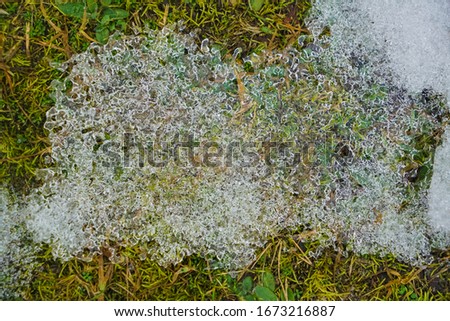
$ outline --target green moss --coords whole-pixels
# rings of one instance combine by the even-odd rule
[[[320,249],[319,242],[309,242],[305,232],[289,237],[282,237],[272,240],[260,253],[256,261],[233,277],[226,272],[218,269],[212,269],[205,259],[195,256],[189,257],[176,266],[162,268],[148,258],[142,259],[139,247],[116,249],[123,254],[123,261],[114,265],[107,260],[109,253],[105,252],[100,260],[99,255],[92,262],[84,262],[76,259],[63,263],[53,260],[49,249],[42,251],[40,258],[40,268],[32,284],[24,292],[24,298],[30,300],[98,300],[101,293],[104,300],[247,300],[258,299],[255,287],[265,287],[275,294],[280,301],[286,298],[293,300],[449,300],[450,274],[447,270],[448,252],[436,253],[436,262],[426,267],[411,267],[401,263],[392,257],[381,259],[374,256],[356,256],[352,254],[343,255],[344,249],[341,245],[336,249]],[[100,290],[100,279],[107,280],[103,294]],[[322,252],[317,258],[311,258],[310,254],[317,251]]]

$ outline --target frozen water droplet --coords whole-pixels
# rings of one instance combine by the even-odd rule
[[[305,35],[301,35],[302,36],[299,36],[298,40],[298,44],[301,48],[302,46],[303,48],[304,42],[307,38],[307,36]]]
[[[232,56],[234,58],[232,59],[237,59],[238,57],[242,52],[242,48],[239,47],[235,49]]]
[[[209,44],[209,40],[210,39],[206,38],[202,40],[201,45],[201,51],[204,53],[209,53],[210,50],[208,46]]]

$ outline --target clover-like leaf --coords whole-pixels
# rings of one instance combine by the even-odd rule
[[[66,3],[62,3],[58,5],[57,6],[60,11],[65,15],[66,15],[70,17],[81,18],[79,19],[83,18],[85,8],[85,4],[81,2],[70,2]]]
[[[264,4],[265,4],[265,0],[249,0],[249,4],[252,10],[256,11],[256,12],[260,11]]]
[[[262,280],[263,286],[271,290],[271,291],[275,291],[276,283],[275,279],[272,273],[265,271],[262,275]]]
[[[103,18],[108,17],[108,19],[109,21],[114,20],[121,20],[127,18],[129,14],[128,11],[122,9],[116,8],[105,8],[103,14]]]
[[[258,285],[258,286],[255,287],[254,292],[255,295],[258,300],[263,301],[278,301],[278,299],[276,295],[269,289],[263,286]]]
[[[253,281],[251,277],[249,275],[242,280],[241,287],[243,293],[246,294],[250,293],[253,287]]]
[[[106,27],[102,25],[101,25],[96,28],[96,40],[101,43],[106,43],[107,40],[110,34],[109,29]]]
[[[255,297],[252,295],[246,295],[245,297],[244,295],[244,300],[247,301],[255,301]]]

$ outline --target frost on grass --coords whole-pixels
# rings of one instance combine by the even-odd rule
[[[210,259],[215,267],[240,268],[251,262],[256,252],[268,239],[284,230],[309,229],[327,245],[339,241],[358,253],[393,254],[409,263],[420,263],[428,256],[435,237],[424,215],[427,209],[424,195],[430,180],[426,173],[432,158],[431,152],[421,155],[420,140],[438,130],[445,106],[440,96],[431,102],[420,94],[410,94],[391,77],[391,70],[383,61],[382,50],[362,48],[357,40],[339,51],[352,24],[341,18],[345,26],[332,25],[332,37],[319,37],[321,25],[329,24],[326,14],[310,24],[314,36],[300,38],[298,49],[288,48],[283,52],[243,57],[244,62],[254,70],[250,73],[233,59],[225,59],[204,40],[198,49],[192,37],[166,29],[143,36],[112,38],[106,46],[92,45],[86,52],[72,58],[66,65],[68,76],[63,82],[55,82],[55,107],[48,111],[46,126],[52,146],[53,167],[39,172],[43,185],[17,205],[4,210],[3,220],[18,220],[36,244],[49,243],[56,258],[69,259],[75,256],[88,259],[108,247],[112,261],[121,262],[119,246],[139,245],[142,258],[149,257],[164,265],[180,262],[185,256],[196,253]],[[205,151],[214,151],[217,156],[213,165],[205,160]],[[2,245],[10,243],[5,228]],[[227,157],[230,146],[234,148],[230,164]],[[440,245],[448,246],[448,238],[442,237]],[[189,157],[189,150],[204,151]]]
[[[114,250],[119,246],[141,245],[142,257],[149,256],[164,265],[180,262],[183,257],[195,253],[218,259],[218,266],[234,267],[246,265],[254,258],[254,251],[282,226],[289,211],[279,188],[263,159],[257,160],[250,166],[242,166],[243,159],[233,156],[234,164],[210,166],[192,164],[188,157],[176,158],[173,151],[157,147],[166,144],[185,144],[190,135],[201,146],[211,142],[225,148],[231,143],[243,141],[246,133],[233,124],[230,116],[234,109],[242,108],[234,90],[236,73],[242,71],[222,62],[219,54],[203,45],[202,50],[197,49],[191,37],[179,35],[167,29],[159,33],[152,33],[145,37],[130,37],[111,41],[104,47],[94,45],[86,52],[75,57],[67,63],[72,65],[70,74],[63,83],[55,83],[55,107],[48,111],[46,125],[52,145],[52,159],[56,166],[39,172],[44,185],[27,197],[22,211],[27,215],[26,224],[36,243],[51,243],[55,257],[69,259],[75,255],[88,259],[105,247],[112,253],[111,260],[120,262],[121,258]],[[164,162],[164,166],[154,165],[155,161]],[[151,159],[153,148],[157,159]]]

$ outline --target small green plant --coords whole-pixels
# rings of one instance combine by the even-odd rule
[[[249,4],[250,8],[256,12],[260,11],[265,3],[265,0],[249,0]]]
[[[93,281],[93,277],[92,273],[88,272],[82,272],[82,276],[83,280],[87,282],[91,282]]]
[[[281,291],[277,287],[275,278],[273,274],[269,271],[263,271],[258,282],[256,284],[251,276],[247,276],[242,279],[237,285],[233,287],[235,292],[242,300],[249,301],[264,301],[295,300],[294,293],[289,287],[287,290],[287,296]]]
[[[96,40],[101,43],[105,43],[107,40],[111,32],[115,30],[120,30],[124,31],[126,27],[126,19],[129,14],[126,10],[119,8],[120,2],[116,0],[77,0],[75,1],[57,3],[58,9],[64,14],[70,17],[81,19],[95,20],[98,23],[95,29],[96,35]]]
[[[419,297],[415,291],[411,288],[405,285],[402,285],[398,288],[397,293],[400,299],[411,301],[415,301],[419,300]]]

